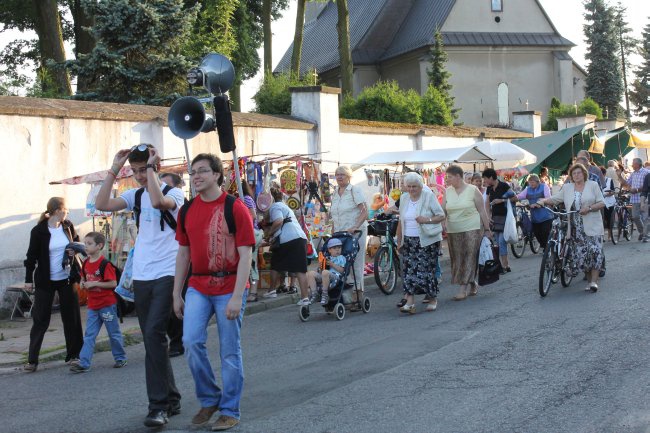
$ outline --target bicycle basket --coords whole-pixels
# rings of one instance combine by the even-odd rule
[[[385,236],[387,227],[390,227],[390,232],[392,236],[396,236],[397,226],[400,220],[394,219],[388,220],[374,220],[369,222],[368,229],[368,235],[375,236]]]

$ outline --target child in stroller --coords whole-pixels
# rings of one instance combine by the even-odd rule
[[[330,299],[328,293],[330,287],[336,287],[342,279],[345,271],[346,260],[345,256],[341,255],[342,249],[342,243],[340,239],[336,238],[331,238],[327,243],[327,251],[329,256],[326,259],[326,264],[329,265],[329,269],[320,269],[317,271],[308,271],[308,283],[312,293],[320,292],[320,301],[321,305],[326,305]]]

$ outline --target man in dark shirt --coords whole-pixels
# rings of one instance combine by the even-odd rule
[[[650,221],[649,205],[650,201],[650,173],[645,176],[641,192],[641,211],[645,216],[645,221]],[[643,242],[646,243],[650,240],[650,234],[649,236],[650,228],[650,222],[644,225]]]
[[[489,168],[483,171],[482,176],[484,184],[487,186],[487,195],[489,204],[488,209],[488,216],[491,221],[491,229],[494,234],[494,240],[498,243],[500,259],[503,273],[511,271],[508,260],[508,248],[503,233],[507,213],[506,200],[514,197],[514,193],[511,188],[507,183],[498,180],[496,170]]]

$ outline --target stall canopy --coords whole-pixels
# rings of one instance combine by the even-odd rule
[[[498,170],[516,168],[534,163],[537,161],[537,157],[533,154],[512,143],[503,141],[494,141],[485,140],[476,143],[476,146],[480,151],[494,159],[494,168]]]
[[[514,141],[514,144],[531,153],[537,157],[537,161],[524,167],[531,173],[541,166],[545,166],[552,170],[561,171],[566,169],[571,162],[572,158],[579,150],[588,149],[590,142],[588,134],[584,132],[587,124],[585,124],[533,138]]]
[[[493,161],[491,157],[479,150],[477,146],[469,146],[471,147],[445,148],[422,150],[394,151],[390,152],[380,152],[372,154],[362,160],[355,163],[353,168],[357,169],[362,166],[375,165],[425,164],[434,163],[483,163]]]

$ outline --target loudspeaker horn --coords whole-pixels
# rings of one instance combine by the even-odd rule
[[[213,131],[216,126],[213,118],[205,113],[205,109],[200,101],[193,97],[188,96],[180,98],[174,102],[170,108],[168,115],[168,121],[169,127],[173,134],[182,139],[190,139],[202,132],[206,132]]]
[[[210,53],[203,58],[199,68],[203,74],[203,85],[208,91],[214,95],[218,95],[227,92],[232,86],[234,82],[235,76],[234,66],[228,58],[220,54],[214,53]]]

